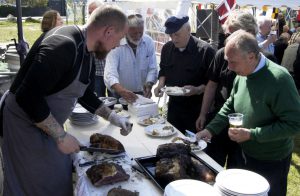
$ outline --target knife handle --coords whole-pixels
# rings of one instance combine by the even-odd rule
[[[94,161],[86,161],[88,162],[80,163],[79,162],[79,167],[83,167],[93,165],[97,162]]]
[[[80,151],[87,151],[85,150],[89,147],[85,146],[80,146]]]

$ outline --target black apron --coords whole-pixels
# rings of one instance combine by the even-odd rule
[[[4,196],[66,196],[73,195],[72,174],[72,162],[70,156],[62,153],[58,149],[55,141],[41,130],[35,126],[26,113],[20,108],[15,99],[15,95],[10,92],[5,101],[3,121],[4,135],[3,146],[4,168],[5,181],[4,184]],[[78,80],[81,73],[82,64],[75,80],[68,86],[64,89],[56,93],[46,97],[51,113],[62,126],[71,113],[79,97],[83,96],[88,84],[84,84]],[[90,71],[92,66],[90,60]]]

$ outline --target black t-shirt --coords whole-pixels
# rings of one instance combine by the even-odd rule
[[[22,109],[36,122],[40,122],[49,116],[50,110],[47,104],[45,97],[55,93],[67,87],[76,77],[80,68],[81,62],[83,62],[82,69],[79,80],[86,84],[91,81],[94,81],[95,70],[94,66],[90,74],[90,54],[88,53],[84,43],[85,39],[80,29],[76,26],[64,26],[62,27],[57,27],[42,35],[34,44],[21,67],[12,86],[11,86],[10,91],[16,95],[16,100]],[[91,112],[95,112],[102,102],[94,95],[92,85],[86,91],[83,97],[79,98],[79,103],[80,103]]]
[[[181,51],[170,41],[165,44],[162,49],[161,56],[160,69],[159,76],[166,76],[165,86],[177,86],[182,87],[188,85],[199,86],[203,84],[206,84],[208,80],[206,76],[209,66],[213,59],[215,54],[215,50],[207,43],[195,37],[191,36],[187,46],[184,51]],[[170,96],[170,102],[176,102],[177,107],[188,107],[193,105],[196,106],[201,105],[201,97],[204,95],[194,95],[192,96]]]

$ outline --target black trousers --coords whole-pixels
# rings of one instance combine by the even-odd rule
[[[239,164],[237,168],[244,169],[246,169],[257,173],[261,175],[267,179],[270,185],[270,189],[268,193],[269,196],[285,196],[287,191],[287,179],[291,161],[291,154],[289,155],[285,158],[280,160],[269,161],[264,161],[255,159],[249,156],[244,153],[244,158],[242,154],[238,155],[241,156],[239,160],[242,160]]]

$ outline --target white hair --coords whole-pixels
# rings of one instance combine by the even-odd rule
[[[267,23],[272,23],[272,19],[269,17],[263,16],[261,16],[257,18],[257,23],[259,28],[260,27],[266,24]]]
[[[87,7],[88,7],[92,4],[94,4],[98,7],[103,5],[103,2],[100,0],[89,0],[87,3]]]

